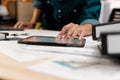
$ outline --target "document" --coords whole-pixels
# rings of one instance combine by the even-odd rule
[[[101,56],[101,54],[99,50],[98,49],[90,48],[82,48],[78,47],[80,48],[68,47],[61,47],[47,46],[42,47],[44,46],[33,46],[35,45],[26,47],[25,46],[26,50],[40,51],[50,52],[54,53],[63,54],[76,55],[80,55],[93,56]],[[96,45],[96,47],[97,47],[97,46]]]
[[[43,48],[42,44],[40,47],[40,45],[36,46],[38,45],[34,45],[26,47],[25,46],[26,50],[41,51],[49,52],[61,54],[77,55],[80,56],[78,55],[92,56],[101,56],[101,54],[97,46],[98,45],[102,43],[95,41],[93,41],[91,37],[92,37],[91,35],[90,37],[86,37],[86,42],[85,47],[80,48],[82,47],[64,47],[50,46],[44,46]]]
[[[98,49],[97,46],[97,42],[92,41],[91,38],[92,37],[88,37],[91,39],[85,39],[87,40],[86,43],[85,47],[82,48],[78,47],[79,48],[71,47],[59,47],[49,46],[37,45],[39,46],[35,45],[30,45],[20,44],[19,45],[17,41],[0,41],[0,52],[16,60],[17,61],[29,61],[38,59],[42,58],[40,59],[44,58],[58,55],[65,55],[63,54],[71,55],[82,56],[80,55],[84,56],[99,57],[101,56],[101,54]]]
[[[18,44],[17,41],[0,41],[0,53],[2,53],[8,56],[17,61],[23,62],[24,61],[30,61],[38,59],[41,59],[54,56],[59,55],[61,54],[52,53],[43,51],[32,50],[28,49],[25,49],[31,45],[26,45]]]
[[[60,56],[45,62],[34,65],[30,67],[27,68],[34,71],[45,73],[53,76],[56,76],[68,79],[69,80],[120,80],[120,65],[116,63],[110,59],[106,59],[101,57],[102,58],[94,57],[80,56],[66,55],[62,55],[64,56]]]

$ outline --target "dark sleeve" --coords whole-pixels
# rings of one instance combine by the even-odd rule
[[[98,24],[99,23],[99,19],[101,8],[101,1],[99,0],[85,0],[86,2],[85,1],[85,6],[83,7],[82,16],[80,17],[81,19],[81,23],[79,24],[84,24],[88,23],[93,24]]]
[[[42,9],[43,8],[43,4],[42,4],[41,0],[33,0],[33,6],[38,9]]]

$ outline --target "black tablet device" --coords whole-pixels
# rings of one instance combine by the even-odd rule
[[[69,39],[56,39],[55,37],[41,36],[32,36],[22,39],[19,40],[18,43],[25,44],[38,45],[42,45],[55,46],[63,46],[76,47],[84,47],[86,40],[87,39],[80,39],[82,40],[76,39],[71,39],[73,40]]]

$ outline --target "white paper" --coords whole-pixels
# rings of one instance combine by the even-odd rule
[[[32,50],[35,51],[33,50],[38,51],[43,51],[55,53],[66,54],[75,55],[79,55],[94,56],[101,56],[101,54],[97,46],[98,45],[102,44],[101,43],[96,41],[93,41],[91,36],[89,37],[84,37],[86,38],[86,42],[84,47],[67,47],[53,46],[43,46],[45,47],[38,45],[34,45],[26,47],[25,48],[29,50]]]
[[[3,39],[5,39],[5,34],[0,33],[0,40]]]
[[[68,47],[58,47],[48,46],[32,45],[18,44],[17,41],[6,41],[8,42],[4,41],[0,41],[0,52],[18,61],[29,61],[34,60],[40,58],[44,58],[50,56],[60,55],[67,54],[72,55],[76,55],[81,56],[79,55],[88,56],[99,56],[101,55],[98,49],[90,48],[84,48]]]
[[[44,63],[37,64],[28,68],[31,70],[33,70],[38,72],[42,72],[47,74],[56,76],[68,79],[69,80],[120,80],[120,65],[119,65],[111,60],[107,59],[94,57],[78,56],[64,55],[65,56],[60,56],[53,59]],[[54,61],[61,61],[68,62],[68,65],[70,61],[78,62],[75,64],[79,65],[79,68],[73,69],[69,68],[71,67],[64,66],[60,64],[55,63]]]
[[[4,41],[0,41],[0,52],[12,58],[13,59],[17,60],[18,61],[29,61],[37,59],[49,57],[58,55],[59,54],[49,52],[41,51],[30,50],[29,48],[29,50],[25,48],[30,46],[31,45],[18,44],[17,41],[6,41],[8,42]]]
[[[99,50],[98,49],[90,48],[82,48],[78,47],[80,48],[72,47],[61,47],[47,46],[42,47],[44,46],[29,46],[25,48],[27,49],[26,50],[40,51],[45,51],[54,53],[67,54],[76,55],[80,55],[93,56],[100,56],[101,55]],[[96,45],[96,47],[97,47],[97,46]]]
[[[45,51],[55,53],[65,54],[74,55],[78,55],[93,56],[101,56],[101,54],[97,46],[97,45],[101,43],[92,40],[91,35],[90,37],[86,37],[86,42],[85,47],[62,47],[58,46],[60,47],[56,46],[46,46],[44,47],[39,45],[37,46],[35,45],[26,47],[26,49],[36,51]]]
[[[0,52],[12,58],[13,59],[17,60],[18,61],[29,61],[38,59],[42,58],[40,59],[53,56],[60,55],[60,54],[56,53],[58,54],[51,52],[46,51],[42,51],[38,50],[40,51],[29,49],[26,48],[33,45],[18,44],[16,39],[16,41],[11,41],[7,40],[9,41],[0,41]],[[21,31],[2,31],[0,32],[5,32],[9,33],[9,37],[8,35],[7,38],[25,38],[29,36],[35,36],[33,35],[38,36],[53,36],[57,35],[59,31],[42,30],[29,29]],[[11,34],[17,34],[22,36],[11,36]],[[25,36],[26,35],[20,35],[23,34],[29,34]],[[44,47],[46,46],[41,46]]]

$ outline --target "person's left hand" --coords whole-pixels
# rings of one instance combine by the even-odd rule
[[[91,35],[92,33],[92,24],[86,24],[80,25],[72,23],[68,23],[70,24],[65,25],[61,31],[57,36],[56,38],[70,38],[71,39],[76,38],[80,39],[85,36]]]

